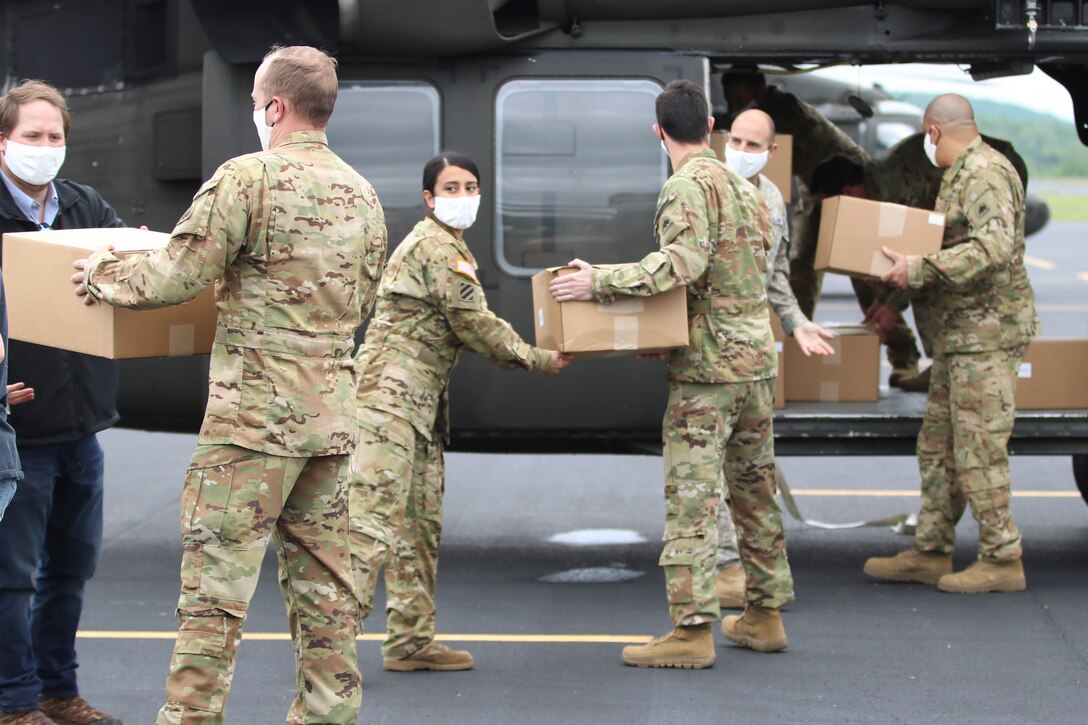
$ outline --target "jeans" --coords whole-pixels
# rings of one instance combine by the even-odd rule
[[[19,712],[36,709],[39,692],[54,697],[77,696],[75,637],[81,613],[85,583],[92,577],[99,557],[103,530],[103,452],[94,435],[71,442],[38,446],[21,446],[19,452],[24,473],[0,528],[0,711]]]
[[[13,479],[0,480],[0,521],[2,521],[3,517],[9,503],[15,492],[17,485],[17,480]]]

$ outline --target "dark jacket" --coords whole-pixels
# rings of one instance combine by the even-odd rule
[[[16,432],[19,447],[77,440],[112,426],[119,418],[115,403],[117,391],[117,366],[113,360],[12,340],[8,353],[8,381],[21,382],[35,389],[35,400],[14,407],[9,419]],[[118,227],[125,226],[114,210],[90,187],[58,178],[54,181],[60,209],[52,226],[56,229]],[[36,231],[38,227],[20,212],[6,186],[0,181],[0,232]],[[0,266],[2,266],[2,245],[0,245]]]
[[[16,446],[16,437],[13,429],[8,421],[8,417],[6,412],[7,400],[6,386],[7,382],[8,362],[5,354],[5,359],[0,362],[0,481],[23,478]],[[8,349],[6,302],[2,280],[0,278],[0,344],[3,344],[6,353]]]

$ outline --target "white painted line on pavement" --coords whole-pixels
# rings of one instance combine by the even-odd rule
[[[1046,270],[1052,270],[1056,268],[1056,263],[1046,260],[1028,255],[1024,255],[1024,261],[1025,265],[1032,266]]]

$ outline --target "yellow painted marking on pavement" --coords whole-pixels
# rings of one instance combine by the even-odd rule
[[[564,634],[547,635],[543,634],[444,634],[437,637],[439,641],[454,642],[534,643],[575,643],[608,644],[642,643],[650,641],[652,637],[648,635],[586,635]],[[83,639],[147,640],[175,640],[177,631],[134,631],[82,630],[77,633],[77,637]],[[254,641],[290,641],[290,635],[286,633],[243,633],[243,639]],[[356,640],[367,641],[384,641],[385,633],[372,633],[359,636]]]
[[[1024,261],[1025,265],[1032,266],[1046,270],[1052,270],[1056,268],[1056,264],[1048,260],[1034,257],[1029,255],[1024,255]]]
[[[880,490],[858,489],[806,489],[790,488],[794,496],[861,496],[884,497],[919,496],[921,492],[917,489],[896,489]],[[1017,491],[1013,490],[1013,497],[1036,498],[1080,498],[1080,494],[1075,491],[1045,491],[1039,490]]]

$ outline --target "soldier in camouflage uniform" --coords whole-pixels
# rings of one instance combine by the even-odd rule
[[[217,286],[218,329],[211,357],[208,407],[182,492],[182,585],[178,608],[180,627],[167,682],[167,703],[158,714],[158,725],[209,725],[222,722],[241,632],[269,538],[275,542],[297,663],[297,688],[288,723],[356,723],[362,698],[354,638],[359,622],[349,554],[347,477],[350,453],[357,434],[354,412],[353,333],[369,312],[384,263],[386,245],[383,212],[371,185],[328,149],[324,130],[337,94],[335,60],[311,47],[274,48],[257,70],[252,94],[258,131],[267,150],[229,160],[200,189],[164,249],[119,260],[108,252],[98,252],[86,262],[85,292],[93,299],[124,307],[151,308],[185,302],[211,283]]]
[[[863,198],[895,203],[923,209],[934,209],[944,171],[929,162],[923,148],[923,133],[917,133],[907,137],[888,150],[886,154],[864,165],[862,173]],[[875,324],[879,332],[895,335],[898,330],[894,312],[903,312],[908,305],[912,307],[920,341],[927,356],[933,355],[931,322],[928,303],[923,293],[902,291],[881,285],[866,312],[865,322]],[[1024,161],[1009,142],[982,134],[983,141],[1006,157],[1013,166],[1026,191],[1028,181],[1028,172]],[[924,391],[928,389],[929,375],[928,370],[916,378],[901,378],[898,383],[904,390]],[[829,190],[830,196],[841,192]]]
[[[767,297],[786,334],[793,336],[804,354],[831,355],[835,351],[826,341],[834,336],[808,319],[800,309],[789,283],[789,233],[786,207],[781,193],[773,182],[759,172],[776,150],[774,122],[766,113],[757,109],[749,109],[737,115],[730,129],[725,151],[725,160],[728,167],[755,185],[769,213],[773,232],[773,241],[766,275]],[[736,532],[727,500],[723,500],[717,516],[718,528],[717,572],[715,588],[721,608],[743,608],[745,603],[745,574],[741,564]]]
[[[894,557],[872,558],[865,563],[866,574],[885,579],[935,584],[943,591],[968,593],[1023,590],[1027,585],[1021,560],[1021,537],[1010,513],[1011,484],[1006,447],[1013,426],[1016,373],[1025,348],[1038,328],[1033,292],[1023,263],[1025,206],[1023,186],[1011,162],[979,137],[970,103],[958,95],[944,95],[931,102],[923,119],[925,151],[933,163],[945,169],[935,208],[946,215],[946,231],[941,251],[923,256],[905,256],[885,247],[893,266],[882,279],[903,289],[924,289],[928,295],[934,322],[934,359],[928,403],[917,447],[922,483],[922,505],[913,548]],[[979,526],[978,559],[966,569],[951,574],[955,527],[968,503]]]
[[[370,613],[378,575],[384,566],[387,595],[388,633],[383,646],[384,668],[391,671],[462,670],[473,667],[472,655],[435,642],[435,591],[444,486],[443,445],[448,439],[448,386],[450,374],[466,345],[501,366],[552,375],[570,363],[570,356],[529,346],[507,323],[489,310],[476,272],[477,264],[461,233],[473,223],[479,203],[479,176],[474,162],[463,156],[447,152],[429,161],[423,172],[423,198],[433,212],[417,224],[392,255],[377,297],[375,313],[356,361],[362,372],[357,398],[360,439],[353,458],[351,492],[351,552],[363,619]]]
[[[618,296],[647,296],[683,286],[687,289],[690,345],[669,355],[669,397],[663,423],[666,509],[665,544],[661,557],[674,631],[643,646],[624,648],[624,662],[634,666],[700,668],[712,666],[717,659],[710,625],[721,617],[714,587],[717,512],[727,486],[747,581],[747,606],[743,617],[731,616],[722,621],[722,633],[730,640],[765,652],[786,648],[787,638],[777,609],[794,599],[775,487],[772,412],[776,359],[764,282],[773,233],[767,212],[754,187],[717,160],[707,146],[706,135],[712,124],[702,90],[690,81],[672,81],[658,97],[656,130],[665,145],[675,170],[660,194],[654,228],[662,249],[633,264],[596,270],[576,259],[579,272],[556,279],[550,289],[558,301],[593,299],[608,305]]]

